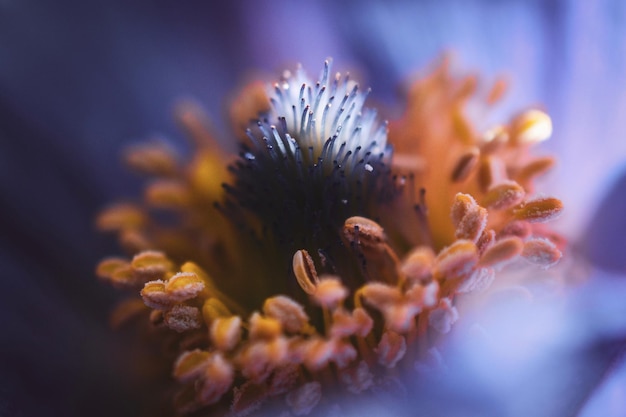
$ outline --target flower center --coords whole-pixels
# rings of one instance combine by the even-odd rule
[[[222,210],[245,231],[263,243],[264,253],[288,268],[295,251],[302,249],[319,254],[322,265],[328,272],[353,272],[353,266],[345,265],[345,249],[340,237],[340,229],[347,218],[358,215],[376,219],[376,207],[394,198],[392,182],[389,170],[392,151],[387,142],[387,124],[379,121],[374,110],[362,108],[367,94],[360,91],[357,84],[346,75],[337,74],[334,78],[329,77],[330,64],[327,60],[319,81],[313,83],[300,68],[293,74],[286,72],[279,82],[267,89],[271,108],[247,129],[248,141],[242,145],[240,157],[231,168],[236,178],[232,185],[225,185],[227,197]]]

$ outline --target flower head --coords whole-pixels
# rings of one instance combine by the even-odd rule
[[[451,76],[444,62],[429,77],[414,84],[404,118],[391,124],[390,138],[398,152],[394,157],[387,142],[387,126],[377,121],[375,112],[363,108],[365,97],[347,76],[331,77],[328,61],[318,82],[308,80],[301,69],[263,90],[248,90],[256,117],[249,125],[239,155],[224,155],[204,126],[196,106],[181,106],[178,118],[196,141],[197,150],[191,162],[182,165],[168,150],[152,146],[133,148],[126,157],[133,166],[156,177],[146,190],[145,203],[116,205],[103,212],[97,222],[102,229],[118,231],[122,245],[135,254],[132,259],[110,258],[100,263],[97,274],[116,286],[139,290],[144,309],[131,299],[115,313],[119,323],[138,316],[155,342],[169,346],[173,377],[178,382],[174,405],[179,413],[229,410],[230,415],[246,415],[259,410],[285,409],[294,416],[333,409],[342,397],[403,387],[402,376],[423,372],[431,357],[438,357],[437,344],[461,318],[456,303],[461,295],[486,290],[505,268],[549,267],[559,260],[563,241],[543,224],[559,214],[563,206],[557,198],[533,195],[533,179],[551,166],[552,159],[532,157],[531,146],[548,135],[550,118],[539,110],[529,110],[494,130],[479,134],[464,113],[464,104],[476,91],[475,79]],[[497,101],[498,91],[490,91],[486,104]],[[232,114],[251,114],[244,108],[234,108]],[[403,389],[392,389],[391,398]]]

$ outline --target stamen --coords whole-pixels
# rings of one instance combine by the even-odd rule
[[[174,365],[173,375],[179,382],[189,382],[197,378],[203,374],[211,358],[211,353],[198,349],[192,351],[188,351],[179,356]]]
[[[463,239],[477,242],[486,227],[488,214],[486,209],[478,205],[471,195],[458,193],[455,197],[455,201],[452,207],[451,214],[453,223],[456,227],[455,235],[457,239]]]
[[[549,116],[545,113],[539,110],[528,110],[515,118],[511,123],[511,139],[513,143],[528,144],[533,144],[547,140],[552,134],[552,122]]]
[[[186,185],[178,181],[168,180],[162,180],[153,183],[146,188],[145,197],[147,203],[155,207],[177,209],[183,208],[189,205],[191,201],[190,191]]]
[[[525,242],[522,254],[524,258],[533,263],[543,267],[548,267],[557,263],[560,259],[562,255],[561,251],[559,251],[555,244],[547,239],[537,238]]]
[[[484,199],[485,206],[497,210],[505,210],[519,204],[523,199],[525,195],[524,189],[516,182],[507,180],[491,186],[488,191]]]
[[[483,192],[486,192],[492,185],[504,180],[506,177],[505,169],[501,160],[494,156],[487,156],[482,158],[478,173],[478,182]]]
[[[306,250],[299,250],[294,254],[293,261],[293,270],[299,285],[307,294],[311,295],[315,294],[317,285],[319,284],[319,279],[312,259]]]
[[[226,414],[236,417],[256,412],[301,415],[330,412],[336,399],[331,392],[376,393],[382,399],[392,390],[408,392],[396,375],[424,373],[429,355],[436,359],[430,373],[443,367],[437,347],[458,319],[457,297],[487,289],[495,279],[518,265],[520,257],[540,267],[552,266],[562,257],[563,239],[542,224],[562,213],[562,201],[552,197],[525,198],[534,193],[533,179],[553,165],[552,157],[533,158],[530,144],[546,139],[553,129],[548,115],[533,109],[514,118],[507,126],[498,126],[478,136],[465,105],[479,95],[485,105],[499,100],[505,84],[498,80],[489,93],[480,95],[477,76],[454,77],[445,61],[429,78],[416,83],[408,93],[408,109],[403,118],[389,125],[364,105],[370,90],[361,88],[346,74],[333,73],[327,60],[318,81],[309,79],[301,68],[284,72],[278,83],[252,86],[231,108],[231,117],[241,142],[239,152],[230,156],[221,151],[201,110],[193,103],[178,107],[178,118],[195,142],[196,152],[188,164],[162,145],[135,147],[126,154],[129,165],[156,178],[146,188],[141,203],[113,205],[97,218],[98,228],[115,232],[134,258],[107,258],[98,265],[96,275],[117,287],[128,289],[140,295],[120,305],[111,319],[116,325],[144,323],[151,346],[165,348],[176,382],[174,405],[178,415]],[[399,152],[396,156],[387,140],[388,132]]]
[[[522,252],[524,245],[520,238],[513,236],[499,240],[485,251],[480,258],[479,266],[484,267],[502,266],[504,264],[509,262]]]
[[[519,172],[517,173],[516,178],[519,182],[526,183],[534,178],[544,174],[548,171],[554,166],[556,162],[553,157],[543,157],[534,159],[530,162],[523,166]]]
[[[563,209],[563,203],[558,199],[550,197],[545,197],[543,198],[537,198],[523,203],[514,210],[514,215],[516,219],[523,220],[530,222],[545,222],[557,218],[561,213]]]
[[[401,335],[392,331],[385,331],[375,352],[378,354],[378,363],[387,368],[394,368],[399,361],[403,358],[406,353],[407,348],[406,339]]]
[[[282,326],[280,321],[273,318],[261,316],[258,312],[254,312],[248,321],[250,326],[249,333],[250,338],[255,340],[260,339],[270,340],[274,339],[282,334]]]
[[[314,301],[319,305],[323,307],[331,310],[342,303],[348,295],[348,291],[337,277],[325,276],[319,282],[315,289],[315,291],[311,296]]]
[[[401,272],[410,283],[420,283],[429,281],[432,276],[432,268],[435,257],[434,251],[430,247],[424,246],[419,246],[409,253],[401,265]]]
[[[171,309],[166,311],[164,315],[164,322],[169,328],[179,333],[199,328],[202,326],[201,316],[199,311],[196,307],[181,305],[174,305]]]
[[[266,300],[263,306],[263,311],[266,316],[278,320],[281,324],[283,329],[290,333],[299,333],[306,329],[309,319],[302,306],[289,298],[285,296],[276,296]]]
[[[173,151],[163,144],[158,142],[154,142],[149,144],[136,145],[128,148],[124,153],[123,157],[126,164],[135,170],[143,174],[161,177],[170,177],[175,175],[178,170],[178,157]]]
[[[468,178],[476,166],[479,160],[480,150],[476,147],[471,147],[465,151],[459,159],[452,173],[451,177],[452,181],[457,182],[461,182]]]
[[[180,272],[170,278],[165,285],[165,291],[173,302],[182,302],[188,300],[197,296],[205,287],[204,281],[195,274],[188,272]]]
[[[435,259],[435,266],[433,270],[434,276],[438,279],[451,279],[467,273],[475,266],[478,260],[477,255],[477,250],[476,246],[473,242],[466,240],[457,240],[456,242],[442,250]]]
[[[234,381],[234,371],[231,365],[224,359],[222,355],[218,353],[213,353],[211,357],[204,374],[197,388],[197,397],[199,402],[204,405],[211,405],[217,403],[230,389]]]
[[[429,314],[429,325],[441,334],[445,334],[449,332],[453,323],[457,321],[459,317],[457,309],[452,304],[450,298],[441,299],[438,307]]]
[[[303,385],[289,393],[286,398],[287,405],[290,407],[293,414],[297,416],[302,415],[308,415],[315,407],[321,399],[321,386],[319,382],[315,381]]]
[[[236,316],[232,316],[230,317],[217,317],[212,321],[210,329],[210,335],[211,341],[215,346],[218,349],[223,352],[232,351],[241,339],[241,328],[242,322],[240,317]]]
[[[365,361],[361,361],[355,366],[342,371],[340,375],[341,380],[349,391],[354,394],[359,394],[371,388],[374,383],[374,377]]]
[[[135,229],[142,228],[147,222],[147,217],[143,211],[135,205],[124,203],[119,204],[113,205],[107,209],[102,211],[98,216],[96,222],[98,229],[102,231],[111,231]]]
[[[169,308],[173,304],[165,290],[165,283],[159,280],[157,281],[153,281],[146,283],[144,287],[141,292],[141,295],[143,299],[145,304],[150,307],[157,310],[165,310]]]

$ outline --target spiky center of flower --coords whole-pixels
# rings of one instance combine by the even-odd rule
[[[286,139],[291,153],[295,153],[298,147],[306,149],[312,158],[304,163],[315,164],[319,158],[337,159],[341,157],[342,150],[331,147],[336,143],[342,145],[344,153],[355,152],[359,149],[366,149],[376,155],[387,153],[385,159],[390,160],[389,149],[387,145],[387,124],[378,122],[375,110],[363,107],[369,91],[361,92],[357,83],[350,79],[349,73],[342,76],[339,72],[333,77],[329,77],[330,69],[330,62],[326,61],[320,80],[314,83],[307,77],[302,68],[298,68],[294,76],[287,70],[280,81],[267,90],[271,105],[267,118],[272,122],[280,122],[288,138],[292,136],[293,140]],[[354,158],[345,166],[350,170]]]
[[[277,256],[286,268],[289,264],[294,251],[303,248],[313,253],[321,253],[330,270],[336,272],[345,268],[337,263],[343,246],[338,232],[346,218],[356,215],[376,218],[376,205],[393,198],[389,168],[391,149],[386,143],[387,125],[378,121],[374,110],[362,108],[368,93],[362,93],[348,75],[329,78],[330,65],[327,61],[319,81],[312,83],[301,68],[295,74],[285,73],[281,81],[267,89],[271,108],[246,131],[249,142],[243,145],[239,160],[230,168],[236,178],[233,185],[225,185],[227,193],[224,211],[244,229],[251,230],[264,246],[278,247]]]

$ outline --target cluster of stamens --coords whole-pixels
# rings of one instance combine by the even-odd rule
[[[259,410],[288,416],[336,412],[344,399],[396,386],[422,370],[443,335],[450,332],[460,315],[455,306],[458,297],[485,290],[508,268],[525,268],[524,263],[548,268],[560,260],[563,241],[543,225],[561,212],[563,204],[554,197],[533,196],[532,180],[552,165],[552,159],[530,157],[530,145],[547,137],[549,118],[539,110],[526,111],[507,125],[482,135],[474,134],[461,108],[476,86],[472,78],[453,79],[444,65],[413,88],[405,118],[391,125],[390,140],[396,148],[397,161],[386,147],[386,127],[377,123],[373,112],[362,111],[363,99],[352,82],[338,76],[330,81],[328,65],[314,86],[298,71],[294,81],[290,74],[266,92],[270,108],[259,108],[260,116],[248,132],[248,141],[228,171],[195,107],[184,107],[179,114],[182,124],[196,141],[198,150],[192,162],[183,167],[172,153],[156,146],[134,148],[126,158],[133,166],[158,178],[147,189],[144,205],[121,204],[104,211],[98,220],[101,229],[118,231],[122,243],[135,257],[104,259],[98,267],[98,275],[117,286],[139,291],[142,303],[132,298],[114,312],[115,324],[141,319],[155,336],[151,343],[167,343],[173,352],[172,374],[177,383],[175,412],[243,416]],[[426,221],[416,222],[414,195],[426,193],[420,208]],[[158,223],[162,210],[175,214],[175,225]],[[379,199],[381,185],[397,187],[389,198]],[[258,240],[281,255],[271,258],[271,251],[259,249]]]

